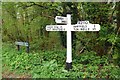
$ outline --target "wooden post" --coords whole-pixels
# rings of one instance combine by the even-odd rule
[[[28,54],[30,49],[29,48],[29,43],[28,41],[27,51],[26,51]]]
[[[17,45],[17,48],[19,52],[20,50],[20,45]]]
[[[27,51],[25,52],[29,53],[29,49],[30,51],[29,46],[30,46],[29,41],[29,37],[27,35],[27,40],[28,46],[25,47],[27,47]]]

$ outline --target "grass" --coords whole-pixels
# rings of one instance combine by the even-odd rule
[[[97,57],[95,52],[88,52],[84,53],[79,56],[74,56],[73,59],[73,68],[69,71],[65,70],[66,50],[65,52],[64,50],[62,51],[57,50],[53,51],[47,51],[41,52],[43,51],[27,53],[24,50],[20,52],[18,52],[13,44],[5,44],[4,42],[3,46],[2,55],[3,58],[2,63],[3,71],[2,73],[4,77],[9,77],[9,74],[12,74],[11,78],[12,77],[22,77],[39,78],[120,78],[120,68],[112,63],[109,63],[109,62],[106,56],[100,57],[98,55]]]

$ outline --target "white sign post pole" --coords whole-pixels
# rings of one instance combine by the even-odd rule
[[[71,38],[72,40],[71,35],[71,15],[69,14],[67,14],[67,51],[66,64],[66,69],[68,70],[72,68],[72,41]]]
[[[67,31],[67,50],[66,65],[66,69],[68,70],[72,68],[72,44],[71,31],[99,31],[100,29],[100,25],[98,24],[92,24],[88,22],[90,21],[78,21],[78,23],[74,25],[71,25],[71,15],[69,14],[67,14],[67,17],[57,16],[55,18],[55,22],[61,24],[66,24],[64,25],[47,25],[46,28],[47,31]]]

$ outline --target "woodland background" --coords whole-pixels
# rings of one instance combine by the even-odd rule
[[[110,3],[104,2],[3,2],[2,5],[2,29],[3,53],[2,51],[3,59],[3,77],[8,77],[12,75],[8,74],[8,73],[12,72],[13,75],[14,71],[18,72],[21,74],[26,73],[31,75],[27,77],[35,77],[33,78],[39,77],[52,78],[56,77],[61,78],[71,77],[90,78],[120,78],[119,74],[120,58],[120,2],[115,2],[117,3],[111,2]],[[50,32],[45,30],[46,25],[55,24],[55,16],[66,16],[67,13],[71,14],[72,18],[72,24],[76,24],[78,22],[76,21],[81,21],[88,20],[90,23],[95,24],[100,24],[101,29],[97,32],[72,32],[72,36],[73,62],[73,68],[70,72],[65,70],[64,71],[64,66],[66,58],[66,32]],[[30,54],[24,52],[25,48],[24,46],[20,52],[16,51],[15,41],[28,41],[30,44]],[[6,68],[8,72],[6,74]],[[17,76],[12,76],[15,77]]]

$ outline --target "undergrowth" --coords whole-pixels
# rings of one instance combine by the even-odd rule
[[[120,68],[112,63],[109,63],[108,58],[106,56],[100,57],[101,56],[96,56],[96,53],[91,51],[92,52],[86,52],[78,56],[74,56],[73,58],[73,68],[69,71],[65,70],[65,69],[66,51],[62,50],[64,51],[55,50],[57,51],[41,51],[37,53],[35,52],[31,53],[27,53],[23,51],[19,52],[14,48],[16,47],[12,45],[8,45],[4,44],[3,45],[2,55],[3,73],[5,69],[3,68],[9,67],[10,72],[11,71],[15,71],[19,73],[26,73],[30,74],[33,78],[120,78]],[[72,54],[74,55],[74,53]]]

